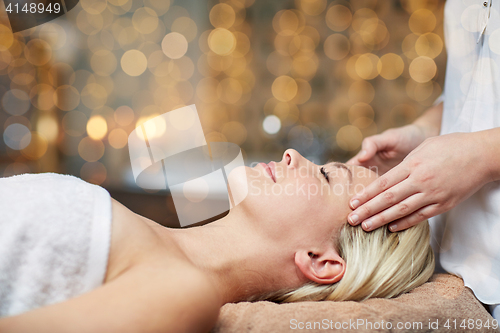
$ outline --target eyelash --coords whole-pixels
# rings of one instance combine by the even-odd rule
[[[329,173],[325,171],[324,167],[321,167],[320,170],[321,174],[324,176],[327,181],[328,183],[329,181],[328,173],[329,175]]]

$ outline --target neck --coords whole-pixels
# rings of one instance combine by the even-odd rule
[[[193,265],[205,273],[217,290],[224,303],[243,301],[254,295],[258,295],[289,287],[297,287],[305,282],[305,278],[295,266],[294,261],[294,252],[279,246],[270,241],[265,239],[254,230],[249,223],[244,223],[244,217],[232,213],[221,219],[203,226],[184,229],[162,229],[174,239]]]

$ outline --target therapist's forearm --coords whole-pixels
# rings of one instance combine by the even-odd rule
[[[437,105],[431,107],[425,111],[423,115],[416,119],[412,124],[418,125],[423,131],[426,138],[439,135],[440,131],[442,118],[443,108],[443,104],[442,102]]]

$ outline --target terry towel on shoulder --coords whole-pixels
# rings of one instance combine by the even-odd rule
[[[73,176],[45,173],[47,174],[27,174],[0,179],[0,317],[14,315],[47,305],[62,301],[89,291],[101,285],[105,276],[109,252],[111,228],[111,201],[109,193],[101,187],[87,183]]]

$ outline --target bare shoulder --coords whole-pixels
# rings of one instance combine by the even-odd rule
[[[140,262],[151,253],[157,252],[161,248],[161,244],[156,234],[150,226],[156,223],[134,213],[117,201],[112,198],[112,226],[110,246],[110,250],[108,258],[108,264],[104,282],[105,284],[111,281],[133,266]]]
[[[149,290],[142,293],[149,298],[147,302],[149,309],[155,308],[164,315],[163,319],[168,321],[175,320],[166,326],[175,325],[178,332],[199,330],[191,325],[198,327],[213,326],[222,305],[216,290],[204,273],[190,263],[174,241],[160,240],[154,229],[163,227],[154,222],[134,213],[118,202],[113,200],[113,222],[112,241],[106,283],[138,279],[138,284]]]

